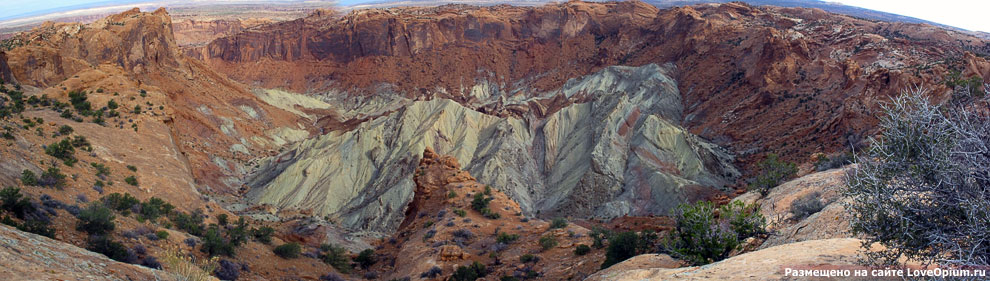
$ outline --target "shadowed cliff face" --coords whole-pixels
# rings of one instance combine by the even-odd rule
[[[330,99],[380,95],[382,86],[406,98],[445,98],[494,115],[525,115],[501,100],[529,96],[559,88],[569,79],[589,74],[611,65],[635,65],[674,63],[678,70],[675,75],[685,108],[684,123],[690,131],[741,152],[743,162],[749,163],[767,152],[775,152],[790,160],[802,160],[815,151],[843,149],[871,134],[875,104],[903,87],[924,84],[942,97],[949,91],[941,81],[950,69],[968,70],[986,60],[964,52],[990,52],[990,43],[982,39],[929,26],[866,21],[812,9],[756,7],[735,3],[701,5],[660,10],[641,2],[603,3],[570,2],[536,7],[477,7],[452,5],[436,7],[363,10],[337,16],[322,12],[302,19],[265,26],[214,41],[204,49],[204,61],[238,80],[257,85],[325,95]],[[479,98],[472,87],[485,82],[493,95]],[[258,62],[271,66],[258,69]]]
[[[1,51],[0,52],[0,79],[3,79],[3,81],[13,82],[17,81],[13,78],[13,76],[7,62],[7,57],[5,52]]]

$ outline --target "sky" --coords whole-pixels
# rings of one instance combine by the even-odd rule
[[[990,0],[940,0],[936,1],[926,0],[827,0],[833,2],[913,17],[970,30],[990,32]],[[101,6],[111,4],[123,4],[145,2],[149,0],[0,0],[0,20],[4,20],[44,14],[81,8]],[[372,0],[341,0],[340,3],[344,5],[351,5],[374,1]]]
[[[969,30],[977,31],[990,32],[990,1],[986,0],[939,0],[935,1],[927,0],[833,0],[833,2],[896,14],[908,16]]]

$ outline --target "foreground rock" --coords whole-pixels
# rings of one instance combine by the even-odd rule
[[[789,280],[795,278],[784,276],[785,268],[799,269],[822,268],[851,268],[859,265],[861,240],[850,238],[834,238],[836,239],[813,240],[782,245],[744,254],[711,264],[702,266],[668,269],[666,263],[650,264],[639,264],[635,269],[626,269],[623,264],[642,261],[638,258],[633,258],[610,268],[599,272],[586,279],[590,281],[607,280],[619,281],[624,280]],[[861,280],[870,280],[873,278],[866,278]]]
[[[114,261],[102,255],[85,250],[72,245],[34,234],[19,231],[4,225],[0,225],[0,265],[0,275],[6,280],[173,280],[170,274],[161,271]]]

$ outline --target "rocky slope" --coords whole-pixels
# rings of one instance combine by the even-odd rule
[[[325,96],[329,100],[363,100],[391,95],[406,97],[447,98],[494,115],[515,115],[509,100],[517,96],[528,97],[559,88],[569,79],[584,76],[614,65],[674,64],[678,70],[674,76],[683,99],[685,127],[690,131],[742,153],[747,163],[772,150],[789,160],[802,159],[815,152],[840,150],[868,135],[875,121],[870,112],[878,101],[906,86],[925,84],[944,97],[948,90],[942,82],[949,70],[955,69],[987,80],[989,72],[972,67],[986,60],[966,53],[988,54],[990,41],[927,25],[876,22],[827,13],[818,9],[754,7],[738,3],[696,5],[662,10],[641,2],[589,3],[574,1],[537,7],[477,7],[456,5],[359,10],[340,17],[321,12],[302,19],[265,26],[214,41],[204,48],[204,62],[240,81],[264,87],[276,87]],[[259,62],[271,67],[257,68]]]
[[[172,276],[161,271],[114,261],[102,255],[94,253],[78,247],[34,234],[22,232],[4,225],[0,224],[0,262],[4,265],[0,270],[0,275],[9,280],[173,280]]]
[[[382,261],[368,271],[378,272],[383,279],[410,277],[414,280],[447,280],[455,271],[458,266],[467,266],[477,261],[487,267],[487,280],[497,279],[503,276],[514,276],[521,279],[560,280],[580,280],[597,270],[604,259],[604,251],[596,249],[584,255],[575,255],[574,250],[579,244],[592,245],[587,229],[572,223],[555,228],[547,221],[522,215],[520,207],[505,194],[478,182],[468,172],[463,170],[455,157],[439,155],[427,146],[415,168],[415,198],[410,204],[401,226],[391,238],[382,240],[378,253],[383,256]],[[490,200],[486,207],[497,216],[485,215],[472,207],[473,198],[477,193]],[[545,249],[539,241],[544,236],[557,242]],[[440,270],[435,276],[423,275],[435,267]],[[534,256],[534,260],[521,260],[524,255]],[[511,238],[498,238],[500,234]]]
[[[719,147],[689,133],[678,125],[682,110],[676,84],[669,76],[674,69],[650,64],[642,67],[611,67],[569,82],[561,89],[546,94],[585,102],[568,105],[543,118],[498,117],[473,110],[451,100],[414,101],[395,111],[360,124],[348,131],[336,131],[298,143],[262,163],[250,181],[249,199],[258,204],[268,204],[287,209],[311,209],[315,215],[328,216],[346,227],[387,232],[395,229],[403,216],[402,210],[413,198],[413,174],[422,150],[428,147],[452,156],[482,182],[508,194],[526,214],[613,217],[628,215],[662,214],[680,203],[708,198],[721,193],[739,174],[733,166],[733,157]]]
[[[259,100],[242,86],[211,70],[198,61],[189,59],[180,53],[172,32],[171,19],[163,8],[148,14],[135,9],[97,21],[89,25],[49,23],[12,39],[16,47],[7,52],[7,61],[14,77],[23,85],[37,88],[39,95],[65,99],[68,91],[89,91],[93,105],[101,105],[114,98],[125,108],[142,107],[143,114],[137,114],[137,121],[164,125],[167,130],[160,133],[177,146],[183,161],[201,189],[231,192],[238,190],[244,162],[260,154],[270,153],[289,140],[298,140],[307,136],[308,122],[299,123],[299,116],[268,105]]]

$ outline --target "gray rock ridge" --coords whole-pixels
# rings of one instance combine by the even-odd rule
[[[665,213],[678,204],[705,194],[722,190],[740,174],[733,165],[734,157],[723,149],[681,129],[682,105],[676,82],[672,78],[673,66],[650,64],[638,67],[612,66],[587,76],[570,80],[559,90],[536,95],[543,98],[562,95],[570,99],[580,96],[589,102],[571,104],[545,117],[501,117],[485,114],[450,100],[413,101],[388,114],[361,124],[349,131],[337,131],[293,144],[281,155],[263,160],[256,172],[247,179],[250,190],[247,197],[250,202],[286,209],[311,209],[314,215],[328,218],[343,227],[372,231],[391,232],[402,222],[405,206],[413,197],[415,168],[425,148],[430,147],[438,153],[452,156],[479,181],[505,192],[522,207],[525,213],[547,216],[608,217]]]

